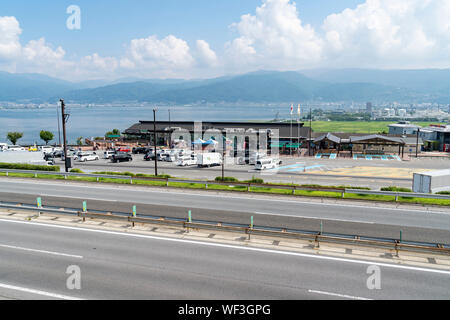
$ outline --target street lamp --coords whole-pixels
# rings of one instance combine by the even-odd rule
[[[156,127],[156,109],[153,109],[154,121],[153,135],[154,137],[154,152],[155,170],[155,176],[158,176],[157,161],[157,144]]]

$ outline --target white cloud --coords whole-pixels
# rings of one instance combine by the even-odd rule
[[[322,53],[323,41],[316,33],[310,25],[304,25],[300,19],[295,3],[288,0],[263,0],[262,5],[256,9],[256,15],[249,14],[242,16],[240,22],[234,23],[231,27],[239,33],[239,37],[226,45],[226,51],[232,61],[236,61],[236,57],[241,57],[237,60],[258,67],[283,69],[298,68],[311,65],[321,60]]]
[[[225,44],[223,52],[215,52],[206,40],[198,40],[191,44],[173,35],[160,39],[157,35],[131,40],[127,43],[123,54],[115,57],[103,57],[96,53],[79,58],[68,58],[64,48],[50,45],[44,38],[30,41],[22,45],[19,38],[22,33],[19,23],[15,17],[0,17],[0,69],[12,72],[37,72],[73,80],[108,78],[117,78],[125,76],[154,77],[190,77],[217,76],[232,72],[245,72],[259,69],[290,70],[318,67],[420,68],[437,67],[450,67],[450,0],[368,0],[355,8],[350,8],[326,17],[318,30],[300,20],[301,14],[293,0],[263,0],[254,12],[242,16],[231,28],[237,34],[233,40]]]
[[[15,17],[0,17],[0,61],[5,60],[9,60],[14,58],[20,55],[21,50],[21,46],[19,41],[19,37],[22,32],[19,23]]]
[[[189,46],[187,42],[172,35],[170,35],[165,38],[160,40],[155,36],[151,36],[143,39],[134,39],[129,44],[126,56],[121,59],[120,64],[121,67],[147,73],[151,72],[153,76],[163,76],[174,75],[193,66],[194,60],[191,54]]]
[[[450,18],[450,2],[446,0],[369,0],[353,9],[347,9],[340,13],[331,15],[326,18],[323,25],[326,42],[326,51],[333,64],[344,66],[395,68],[402,67],[431,67],[436,66],[449,67]]]
[[[198,59],[199,64],[206,66],[212,67],[216,66],[218,62],[218,58],[215,52],[211,49],[209,44],[206,41],[202,40],[197,40],[196,43],[196,55]]]

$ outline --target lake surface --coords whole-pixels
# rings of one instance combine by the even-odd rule
[[[116,128],[122,131],[128,128],[140,120],[153,120],[153,107],[130,106],[128,107],[69,107],[70,118],[67,124],[67,134],[69,143],[74,143],[78,137],[88,138],[102,136],[108,131]],[[290,119],[290,106],[282,106],[182,106],[160,107],[157,112],[157,120],[164,121],[169,120],[169,108],[172,121],[229,121],[262,120],[273,120],[279,111],[279,118]],[[22,144],[44,143],[40,140],[39,133],[42,129],[54,132],[55,138],[51,143],[58,142],[58,131],[57,112],[56,108],[28,109],[0,109],[0,142],[6,142],[7,132],[14,131],[24,132],[24,137],[17,143]]]

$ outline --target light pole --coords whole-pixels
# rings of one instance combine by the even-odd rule
[[[67,156],[67,147],[66,128],[66,123],[68,119],[69,115],[67,114],[65,114],[65,104],[63,99],[60,99],[61,105],[62,124],[63,128],[63,138],[64,150],[65,168],[65,172],[68,172],[69,166],[69,160]]]
[[[155,167],[155,176],[158,176],[157,161],[157,144],[156,127],[156,109],[153,109],[154,119],[154,126],[153,131],[154,141],[154,145]]]

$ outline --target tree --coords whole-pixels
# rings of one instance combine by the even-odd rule
[[[121,134],[120,130],[118,129],[113,129],[112,131],[108,131],[105,135],[105,137],[107,137],[111,135],[116,135],[120,136]]]
[[[41,132],[40,130],[40,138],[46,142],[46,145],[48,145],[48,142],[52,140],[53,140],[54,136],[53,132],[47,131],[42,130]]]
[[[82,146],[83,144],[83,137],[79,137],[77,140],[77,144],[78,146]]]
[[[7,138],[14,146],[17,142],[17,141],[23,137],[23,133],[19,132],[8,132],[7,134]]]

